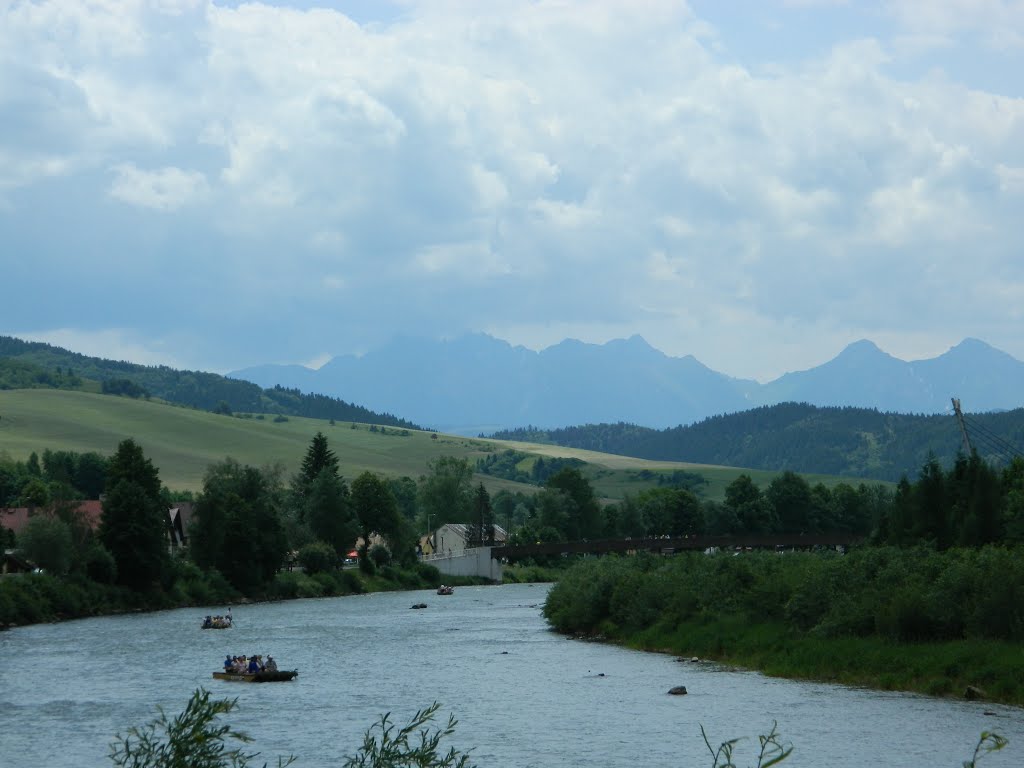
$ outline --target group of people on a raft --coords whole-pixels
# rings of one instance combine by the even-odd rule
[[[224,671],[228,673],[239,674],[265,672],[274,672],[278,671],[277,663],[272,656],[268,654],[265,663],[262,655],[242,656],[232,656],[228,654],[224,662]]]
[[[203,629],[216,628],[228,628],[232,626],[232,618],[229,612],[228,614],[223,616],[219,615],[213,616],[207,615],[204,619],[202,626]]]

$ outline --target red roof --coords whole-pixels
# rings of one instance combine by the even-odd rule
[[[18,508],[0,508],[0,525],[11,530],[16,534],[20,532],[27,522],[29,517],[34,514],[49,514],[50,510],[46,508],[36,508],[20,507]],[[76,511],[90,526],[95,531],[99,526],[102,514],[102,502],[98,500],[88,500],[79,502]]]

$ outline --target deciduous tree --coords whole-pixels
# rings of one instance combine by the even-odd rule
[[[194,515],[189,531],[191,556],[199,566],[218,569],[235,588],[246,594],[252,594],[271,581],[286,557],[287,542],[279,516],[280,492],[275,475],[270,475],[250,466],[244,466],[230,458],[210,466],[204,479],[203,490],[196,502]]]
[[[576,467],[564,467],[545,482],[545,487],[564,490],[574,502],[574,508],[570,512],[570,518],[564,532],[569,540],[600,537],[604,528],[604,521],[602,511],[592,487],[589,482]]]
[[[435,529],[448,522],[464,523],[469,519],[471,506],[471,486],[473,471],[468,460],[451,456],[440,456],[428,465],[429,472],[421,481],[419,492],[421,506],[429,521],[429,525],[425,525],[425,529]]]
[[[72,535],[69,526],[58,518],[47,513],[42,513],[30,516],[26,524],[18,535],[19,550],[27,559],[46,571],[56,575],[64,575],[69,569],[72,561],[73,551]]]
[[[354,511],[359,524],[362,540],[359,553],[361,559],[366,559],[372,535],[377,534],[388,540],[393,539],[400,531],[400,517],[395,499],[386,482],[373,472],[364,472],[352,482],[351,497]]]

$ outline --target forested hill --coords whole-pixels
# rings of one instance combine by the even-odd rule
[[[546,443],[650,459],[682,461],[778,471],[791,470],[800,473],[818,473],[895,481],[905,474],[914,479],[931,452],[944,467],[951,466],[963,445],[958,425],[953,415],[905,415],[851,407],[818,407],[806,404],[786,403],[713,417],[689,426],[655,430],[624,423],[589,425],[552,430],[522,429],[494,433],[492,438]],[[977,431],[976,447],[985,459],[999,459],[997,447],[1015,446],[1017,451],[1024,453],[1024,408],[999,413],[968,414],[969,433]]]
[[[0,336],[0,390],[44,387],[66,389],[94,389],[105,393],[138,397],[153,397],[202,410],[295,416],[375,424],[418,429],[416,424],[386,413],[378,413],[333,397],[301,393],[296,389],[277,387],[263,389],[255,384],[211,373],[179,370],[163,366],[147,366],[86,356],[44,343],[30,342],[7,336]]]

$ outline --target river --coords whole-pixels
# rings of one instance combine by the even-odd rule
[[[0,765],[4,768],[72,768],[111,765],[107,754],[114,735],[152,720],[158,705],[176,715],[199,686],[239,701],[228,722],[255,737],[250,749],[261,753],[257,766],[294,753],[299,768],[336,768],[360,745],[363,733],[386,711],[402,724],[418,709],[438,700],[443,721],[450,712],[460,721],[449,744],[471,752],[472,761],[482,767],[644,766],[648,768],[700,768],[713,763],[699,731],[702,724],[713,744],[741,736],[737,764],[756,766],[757,737],[777,721],[780,732],[796,748],[785,766],[961,767],[983,730],[997,730],[1009,739],[1009,747],[982,760],[981,767],[1024,766],[1024,709],[775,679],[755,673],[563,638],[549,631],[540,611],[548,585],[460,586],[451,597],[422,591],[235,606],[232,630],[199,630],[204,614],[224,612],[224,606],[90,619],[0,631]],[[293,682],[257,685],[212,680],[226,654],[274,654],[283,669],[300,670]],[[667,690],[685,684],[689,695],[672,697]]]

